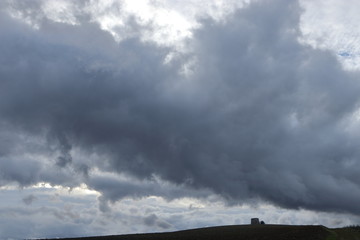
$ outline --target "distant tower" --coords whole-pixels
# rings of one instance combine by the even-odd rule
[[[256,225],[260,224],[259,219],[260,218],[251,218],[251,225]]]

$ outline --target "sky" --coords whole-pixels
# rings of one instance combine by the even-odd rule
[[[0,239],[73,237],[148,232],[160,232],[219,225],[248,224],[253,216],[274,224],[320,224],[329,227],[338,227],[360,223],[360,52],[359,1],[323,0],[213,0],[105,0],[3,0],[0,4]]]

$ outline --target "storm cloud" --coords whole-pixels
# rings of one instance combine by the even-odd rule
[[[187,51],[176,55],[170,62],[164,61],[174,49],[143,40],[137,33],[119,42],[115,41],[112,35],[84,16],[76,16],[82,21],[78,25],[56,22],[46,18],[39,20],[37,30],[5,14],[0,15],[0,183],[16,182],[23,186],[42,182],[73,187],[83,183],[100,192],[108,200],[115,201],[127,196],[138,197],[155,194],[171,199],[182,196],[204,197],[209,192],[221,196],[230,204],[243,203],[255,199],[288,208],[360,214],[360,177],[359,126],[358,112],[360,91],[359,72],[345,70],[332,52],[313,48],[300,42],[301,34],[299,27],[301,8],[295,0],[253,1],[221,22],[206,18],[201,21],[201,25],[186,42]],[[97,176],[96,171],[128,176],[137,180],[125,183]],[[155,214],[144,219],[145,224],[164,224],[163,228],[169,227],[168,223],[158,222]],[[134,34],[152,26],[138,26],[136,21],[128,23]],[[181,190],[164,187],[164,183],[172,184]],[[184,66],[190,66],[188,72],[184,73]]]

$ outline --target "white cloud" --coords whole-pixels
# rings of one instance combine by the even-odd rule
[[[345,68],[349,70],[360,70],[360,27],[359,25],[360,17],[358,13],[360,8],[360,2],[356,0],[345,1],[337,0],[318,1],[304,0],[300,1],[304,9],[301,19],[301,28],[303,35],[302,41],[314,47],[332,51],[344,65]]]
[[[100,25],[103,30],[109,31],[116,40],[120,41],[135,35],[140,35],[143,41],[151,41],[161,45],[174,47],[178,50],[184,49],[183,41],[192,37],[192,31],[200,26],[197,19],[211,17],[218,21],[224,21],[228,15],[232,13],[237,9],[243,7],[251,1],[249,0],[229,0],[205,1],[191,0],[183,1],[155,0],[157,1],[141,0],[137,1],[131,0],[111,0],[101,1],[97,0],[81,1],[66,0],[56,1],[33,0],[26,3],[18,0],[8,0],[7,7],[12,15],[39,29],[42,19],[48,19],[55,22],[70,24],[80,24],[84,17],[89,18]],[[137,24],[139,28],[145,27],[143,31],[138,32],[137,27],[133,24]]]
[[[7,0],[7,6],[13,16],[22,20],[39,29],[42,19],[46,18],[55,22],[71,24],[81,24],[85,16],[100,25],[103,30],[107,31],[118,41],[139,35],[143,41],[149,41],[165,46],[173,47],[175,51],[188,51],[185,41],[192,38],[193,31],[201,26],[199,20],[210,17],[217,21],[225,21],[237,9],[241,8],[257,0],[227,1],[222,0],[212,1],[189,0],[185,1],[167,0],[146,1],[122,0],[114,0],[100,1],[96,0],[82,1],[65,0],[55,1],[32,0],[27,3],[16,0]],[[300,41],[315,48],[319,48],[333,51],[345,68],[349,70],[360,70],[360,48],[358,43],[360,38],[360,29],[357,23],[360,21],[358,13],[360,6],[358,1],[354,0],[344,2],[339,0],[319,1],[301,0],[300,3],[304,10],[301,17],[301,30],[303,35]]]

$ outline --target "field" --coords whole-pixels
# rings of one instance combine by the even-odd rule
[[[232,226],[225,226],[204,228],[172,232],[158,233],[121,235],[111,236],[88,237],[84,238],[68,238],[65,240],[103,240],[107,239],[112,240],[360,240],[360,231],[359,227],[349,227],[345,228],[329,229],[323,226],[304,226],[282,225],[234,225]]]

